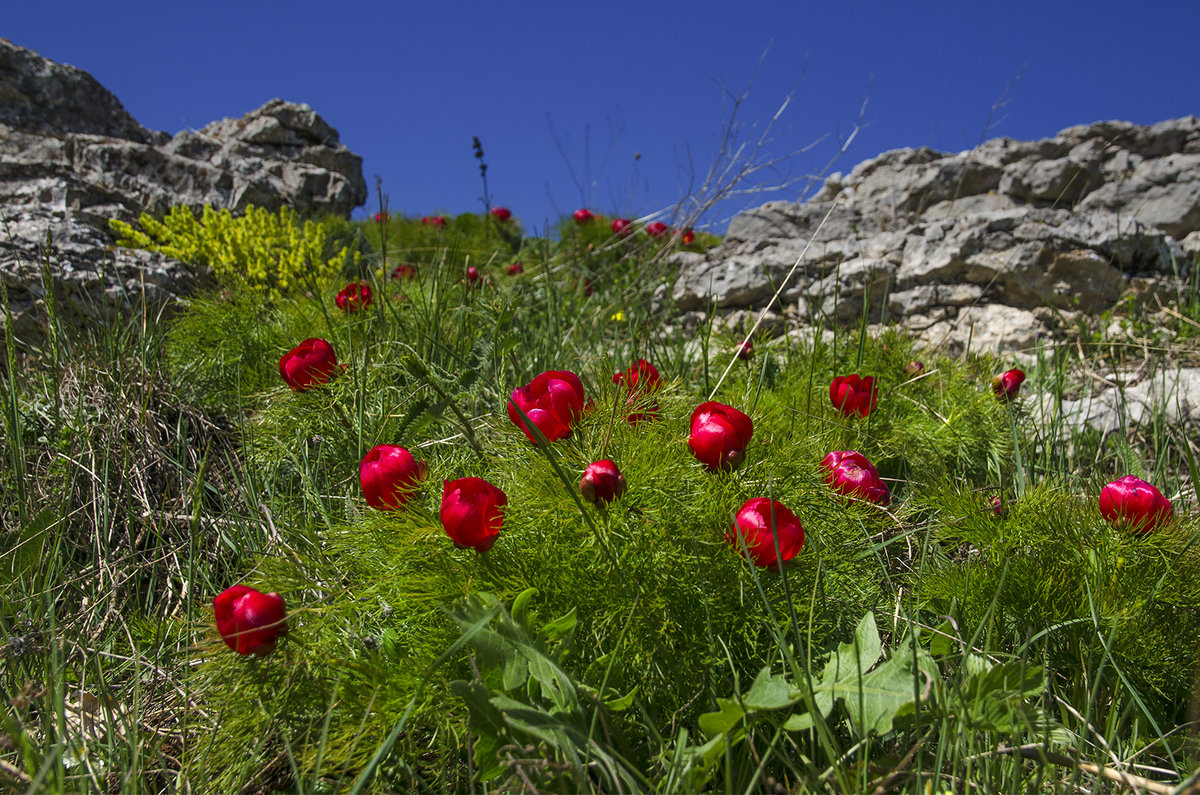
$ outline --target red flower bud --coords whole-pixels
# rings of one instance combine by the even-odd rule
[[[465,281],[468,287],[477,286],[481,283],[483,277],[475,266],[467,266],[465,273]]]
[[[753,346],[751,341],[748,339],[740,343],[735,349],[735,353],[738,358],[744,360],[750,360],[753,356]]]
[[[594,217],[591,211],[585,208],[577,209],[573,214],[573,217],[576,223],[581,226],[591,223]]]
[[[379,510],[394,510],[410,499],[414,494],[418,483],[427,477],[427,466],[424,461],[418,462],[406,448],[397,445],[383,444],[370,449],[360,464],[360,483],[364,497],[370,506]]]
[[[656,238],[664,237],[670,230],[669,226],[659,220],[646,225],[646,230],[649,235]]]
[[[584,499],[596,505],[603,505],[622,496],[627,488],[626,480],[615,463],[611,460],[604,459],[591,463],[585,470],[580,483],[580,492]]]
[[[739,410],[711,400],[698,406],[692,414],[688,444],[696,458],[711,471],[736,468],[744,458],[745,452],[753,433],[753,424],[750,418]]]
[[[372,300],[372,292],[368,284],[361,282],[348,284],[338,292],[335,298],[335,305],[344,312],[354,312],[369,305]]]
[[[550,443],[568,435],[584,409],[585,397],[582,381],[575,373],[568,371],[547,371],[538,375],[528,385],[514,389],[507,407],[509,417],[525,434],[531,442],[537,443],[536,435],[526,425],[519,412],[524,412]]]
[[[742,552],[741,543],[735,534],[740,534],[743,538],[752,563],[758,567],[778,569],[780,565],[794,558],[803,548],[805,537],[804,529],[799,521],[786,506],[777,501],[761,497],[748,500],[738,511],[731,531],[726,534],[726,541]],[[776,554],[776,540],[779,548]]]
[[[610,227],[613,233],[622,238],[627,237],[633,230],[631,221],[626,218],[616,218],[611,222]]]
[[[493,546],[503,523],[503,509],[507,502],[507,496],[501,489],[478,477],[467,477],[444,482],[443,494],[440,510],[440,519],[447,534],[458,548],[473,548],[478,552],[486,552]]]
[[[857,373],[852,375],[835,377],[830,386],[830,398],[835,408],[839,409],[846,416],[856,414],[860,417],[865,417],[876,407],[877,393],[874,376],[860,377]]]
[[[522,274],[524,272],[523,263],[518,261],[511,264],[506,268],[507,273],[514,276]]]
[[[393,270],[393,278],[400,280],[411,280],[416,278],[418,274],[416,268],[410,265],[400,265]]]
[[[1140,533],[1149,533],[1170,521],[1173,516],[1173,505],[1154,485],[1134,476],[1125,476],[1106,485],[1101,491],[1098,502],[1100,513],[1111,523],[1117,526],[1126,526]]]
[[[904,370],[905,374],[914,377],[922,374],[926,368],[922,361],[914,360],[907,364]]]
[[[423,216],[421,222],[424,225],[429,225],[438,228],[444,228],[447,224],[447,220],[444,216],[439,215],[435,216]]]
[[[378,212],[374,215],[374,219],[376,223],[382,223],[386,221],[390,218],[390,214],[387,212]]]
[[[992,378],[992,388],[998,399],[1004,402],[1014,399],[1017,395],[1026,376],[1022,370],[1013,368]]]
[[[653,364],[644,359],[639,359],[625,371],[615,373],[612,380],[614,384],[622,385],[632,392],[636,391],[646,393],[656,391],[661,385],[661,376]]]
[[[225,590],[213,599],[216,626],[223,640],[229,648],[242,655],[265,655],[275,650],[279,638],[288,632],[284,599],[277,593],[263,593],[246,585],[235,585]]]
[[[890,491],[881,479],[875,467],[861,454],[855,451],[836,451],[828,454],[821,462],[821,466],[825,471],[825,481],[836,491],[847,496],[856,497],[884,506],[890,504]]]
[[[503,223],[508,221],[511,217],[512,214],[508,207],[492,207],[490,213],[497,221]]]
[[[1004,502],[1000,496],[995,496],[990,499],[989,505],[997,516],[1003,516],[1005,508]]]
[[[326,340],[319,338],[309,338],[281,357],[279,364],[280,376],[294,391],[301,391],[325,383],[331,376],[337,367],[337,361],[332,347]]]

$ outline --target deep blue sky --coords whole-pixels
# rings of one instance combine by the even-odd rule
[[[530,230],[580,206],[635,217],[672,207],[686,190],[690,172],[708,169],[729,109],[726,93],[752,89],[739,114],[743,138],[756,135],[791,91],[795,92],[764,155],[776,157],[825,139],[791,161],[786,173],[761,174],[762,181],[775,182],[821,171],[853,130],[865,100],[864,127],[832,169],[842,171],[887,149],[924,145],[955,152],[992,137],[1041,138],[1072,125],[1110,118],[1146,123],[1200,112],[1200,3],[1026,2],[979,3],[787,2],[479,2],[362,3],[272,2],[38,2],[6,3],[0,34],[51,59],[84,68],[115,94],[143,125],[172,132],[250,111],[275,96],[309,103],[340,132],[342,142],[362,156],[369,185],[378,174],[393,210],[416,215],[480,210],[482,189],[470,137],[482,138],[493,202],[511,207]],[[813,186],[803,181],[782,192],[738,197],[703,219],[720,231],[735,210],[774,198],[797,199]]]

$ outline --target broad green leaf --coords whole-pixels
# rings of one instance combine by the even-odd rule
[[[871,730],[881,735],[891,731],[894,717],[901,707],[913,701],[915,692],[920,692],[924,681],[911,654],[902,649],[862,678],[861,687],[844,695],[847,711],[856,730],[861,735]],[[918,682],[914,691],[914,677]]]
[[[942,657],[956,652],[961,648],[954,624],[947,618],[936,627],[930,638],[929,651],[934,657]]]
[[[708,737],[715,737],[728,731],[742,721],[745,715],[745,711],[740,703],[735,699],[717,698],[719,711],[702,714],[698,720],[699,727]]]
[[[784,729],[790,731],[798,731],[811,729],[815,724],[813,715],[809,712],[793,713],[783,724]]]
[[[967,725],[987,731],[1012,732],[1038,723],[1041,719],[1035,707],[1026,704],[1026,700],[1041,693],[1044,686],[1044,672],[1040,666],[1030,666],[1017,660],[994,666],[988,670],[968,677],[956,695],[962,707],[960,717]]]
[[[827,685],[851,679],[856,679],[866,673],[879,659],[882,649],[873,612],[867,612],[861,620],[857,628],[852,642],[839,644],[837,651],[827,662],[821,677],[822,683]]]
[[[746,708],[750,710],[772,710],[784,708],[791,704],[793,690],[784,676],[771,675],[770,666],[766,666],[757,675],[751,688],[745,695],[743,701]]]
[[[853,642],[839,644],[837,651],[827,662],[821,675],[819,684],[814,685],[814,703],[823,716],[829,716],[836,699],[858,694],[860,678],[867,673],[879,658],[882,648],[873,613],[868,611],[860,621]]]

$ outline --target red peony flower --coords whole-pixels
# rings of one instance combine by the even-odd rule
[[[418,483],[427,477],[427,466],[424,461],[418,462],[406,448],[397,445],[383,444],[370,449],[360,464],[360,483],[364,497],[370,506],[379,510],[395,510],[410,499],[415,493]]]
[[[735,349],[735,353],[738,358],[744,360],[750,360],[753,356],[753,343],[748,339],[740,343]]]
[[[744,458],[745,452],[753,433],[753,423],[747,415],[732,407],[715,401],[711,401],[702,404],[694,410],[691,419],[688,444],[696,458],[711,471],[736,468]]]
[[[333,348],[326,340],[319,338],[308,338],[280,358],[279,367],[281,378],[295,391],[302,391],[324,383],[331,377],[337,367],[337,361]]]
[[[228,647],[239,654],[265,655],[275,650],[278,640],[288,632],[284,599],[277,593],[263,593],[246,585],[235,585],[223,591],[213,601],[215,620],[218,631]]]
[[[626,480],[615,463],[611,460],[604,459],[594,462],[588,465],[585,470],[580,483],[580,492],[584,499],[594,504],[603,505],[622,496],[627,488]]]
[[[695,234],[693,229],[689,228],[684,231],[682,238],[682,243],[685,245],[690,245],[694,242],[695,238]]]
[[[426,225],[442,228],[447,225],[447,220],[444,216],[438,215],[436,216],[426,216],[422,217],[421,224]]]
[[[661,376],[653,364],[644,359],[639,359],[625,371],[615,373],[612,380],[614,384],[622,385],[633,391],[638,391],[646,393],[656,391],[661,385]]]
[[[536,376],[528,385],[514,390],[507,405],[509,418],[524,432],[531,442],[537,443],[536,435],[526,425],[518,409],[523,412],[551,443],[569,435],[575,423],[583,412],[585,401],[584,389],[581,380],[575,373],[568,371],[547,371]]]
[[[483,277],[475,266],[467,266],[465,273],[465,281],[468,287],[480,285]]]
[[[876,407],[877,393],[874,377],[870,376],[864,378],[856,374],[851,375],[835,377],[830,386],[830,398],[835,408],[839,409],[846,417],[855,414],[861,417],[865,417]]]
[[[633,232],[632,223],[628,218],[617,218],[612,220],[610,227],[613,233],[622,238],[626,237]]]
[[[492,207],[490,211],[491,216],[501,223],[507,222],[511,217],[512,214],[508,207]]]
[[[1170,521],[1173,516],[1173,505],[1154,485],[1134,476],[1125,476],[1106,485],[1102,490],[1098,499],[1100,513],[1113,525],[1128,527],[1134,531],[1147,534]]]
[[[731,531],[726,534],[726,541],[741,553],[743,548],[737,536],[743,538],[752,563],[758,567],[779,569],[780,565],[792,559],[802,550],[805,539],[804,529],[799,521],[786,506],[777,501],[761,497],[747,500],[737,513]],[[779,548],[776,553],[776,542]]]
[[[573,216],[576,223],[581,226],[591,223],[594,217],[592,212],[584,207],[574,212]]]
[[[372,300],[372,292],[368,284],[364,282],[349,283],[338,292],[335,298],[335,303],[338,308],[346,312],[354,312],[369,305]]]
[[[645,402],[645,398],[657,390],[661,384],[661,377],[654,365],[644,359],[640,359],[625,371],[614,374],[612,383],[624,386],[628,390],[627,407],[633,407],[641,401],[643,411],[628,414],[627,421],[632,424],[655,420],[658,415],[658,406],[656,401]]]
[[[514,276],[522,274],[524,272],[523,263],[518,261],[511,264],[506,268],[507,273]]]
[[[403,280],[411,280],[417,278],[418,273],[416,268],[410,265],[403,264],[396,267],[392,274],[394,279]]]
[[[992,388],[998,399],[1004,402],[1010,401],[1016,397],[1026,376],[1022,370],[1014,368],[993,377],[992,382]]]
[[[857,497],[884,506],[890,504],[890,491],[881,479],[876,469],[862,454],[855,451],[836,451],[828,454],[821,462],[821,466],[825,471],[825,481],[836,491],[847,496]]]
[[[657,238],[663,237],[669,233],[670,229],[668,225],[660,221],[656,221],[646,225],[646,232],[651,236]]]
[[[458,548],[472,548],[481,553],[490,550],[494,544],[503,523],[503,509],[507,502],[507,495],[501,489],[478,477],[467,477],[444,482],[443,494],[440,510],[440,519],[447,534]]]

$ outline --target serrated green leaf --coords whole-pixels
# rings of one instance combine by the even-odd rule
[[[814,685],[814,703],[821,715],[828,716],[837,700],[852,692],[857,693],[860,680],[879,658],[882,648],[873,613],[868,611],[859,622],[852,642],[839,644],[836,652],[827,662],[821,675],[819,684]]]
[[[839,644],[836,652],[827,662],[821,676],[822,684],[830,685],[839,682],[858,678],[867,672],[879,659],[882,649],[882,644],[877,631],[875,619],[872,612],[867,612],[859,622],[852,642]]]

